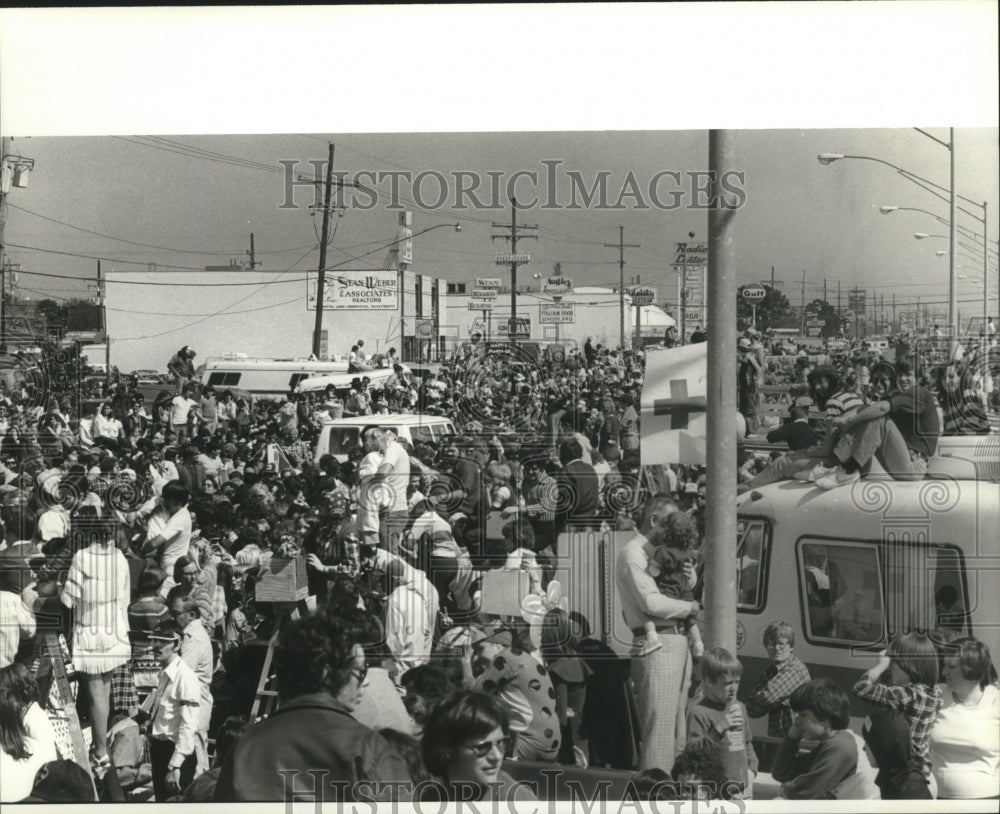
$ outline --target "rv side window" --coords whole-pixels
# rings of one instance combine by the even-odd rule
[[[311,374],[307,372],[302,373],[295,373],[291,375],[289,382],[289,391],[293,390],[303,379],[308,378]]]
[[[847,645],[870,645],[884,640],[884,606],[878,549],[872,544],[837,542],[807,542],[801,544],[799,550],[799,592],[803,605],[806,638],[811,641],[833,641]]]
[[[962,636],[971,636],[969,612],[976,607],[976,597],[970,593],[964,579],[964,570],[959,551],[951,547],[935,547],[931,551],[931,572],[934,576],[933,584],[936,627],[955,631]]]
[[[413,445],[420,443],[426,443],[435,441],[433,431],[429,425],[421,424],[411,426],[410,431]]]
[[[970,635],[968,613],[975,605],[975,596],[970,597],[964,577],[964,570],[959,551],[953,547],[911,543],[907,541],[886,546],[886,583],[889,629],[890,635],[916,629],[942,628],[955,631],[962,635]]]
[[[761,611],[765,604],[765,591],[764,580],[766,575],[770,541],[769,526],[764,520],[747,520],[739,522],[737,528],[738,608],[742,611]]]
[[[241,373],[235,372],[214,372],[210,374],[207,384],[213,386],[231,387],[238,385],[241,377]]]

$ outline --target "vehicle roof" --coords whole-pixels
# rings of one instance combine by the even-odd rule
[[[348,366],[347,362],[339,361],[329,362],[325,361],[301,359],[231,359],[220,357],[210,357],[204,361],[200,367],[216,369],[222,368],[235,370],[258,369],[275,369],[279,370],[294,369],[304,369],[325,370],[333,372],[346,371]]]
[[[887,537],[917,528],[925,528],[933,541],[978,541],[983,551],[996,548],[996,529],[1000,519],[1000,484],[983,480],[962,481],[944,477],[911,482],[897,481],[884,476],[864,478],[851,484],[829,490],[820,489],[813,484],[787,480],[756,489],[742,495],[737,506],[737,517],[744,518],[759,516],[769,517],[794,539],[804,534],[835,537],[857,535],[859,539]]]
[[[446,422],[453,423],[450,417],[427,414],[390,414],[386,415],[369,415],[348,417],[324,422],[324,426],[329,425],[363,426],[368,425],[394,424],[404,426]]]

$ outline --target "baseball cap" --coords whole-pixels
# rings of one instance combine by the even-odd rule
[[[169,641],[180,642],[181,635],[176,621],[170,619],[160,623],[153,631],[148,634],[148,639],[152,641]]]

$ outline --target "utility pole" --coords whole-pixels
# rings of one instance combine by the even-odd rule
[[[641,304],[635,302],[635,327],[634,348],[637,350],[641,349]],[[640,280],[639,275],[636,275],[635,280],[636,287],[640,284]]]
[[[0,258],[0,355],[7,354],[7,327],[6,304],[6,261]],[[3,242],[0,242],[1,247]]]
[[[706,538],[714,542],[706,547],[704,604],[706,623],[704,634],[706,647],[719,646],[734,652],[737,640],[737,572],[733,565],[738,559],[736,515],[732,508],[736,499],[737,464],[736,443],[736,397],[737,373],[734,349],[737,341],[736,320],[737,296],[736,275],[738,264],[734,222],[739,215],[739,209],[724,209],[717,203],[708,213],[708,227],[707,324],[706,399],[707,415],[706,470],[707,479]],[[736,158],[735,139],[730,131],[709,131],[709,169],[712,177],[711,200],[720,202],[725,197],[718,179],[726,177],[725,173],[740,166]]]
[[[7,195],[11,186],[21,188],[27,187],[27,174],[35,167],[33,159],[10,153],[10,137],[0,137],[0,354],[7,353],[6,272],[10,270],[10,265],[5,256],[5,226],[7,215]]]
[[[804,269],[802,273],[801,294],[800,333],[804,336],[806,331],[805,328],[805,284],[806,272]]]
[[[324,199],[319,264],[317,279],[316,304],[316,310],[312,349],[312,353],[319,359],[323,318],[323,310],[325,294],[325,274],[330,212],[332,185],[332,170],[334,159],[334,144],[330,143],[329,148],[325,182]]]
[[[892,330],[895,331],[896,321],[896,312],[895,293],[893,293],[891,301],[892,315]]]
[[[110,351],[110,339],[107,334],[107,329],[105,295],[104,282],[101,271],[101,261],[97,260],[97,289],[98,303],[100,310],[100,322],[101,332],[104,338],[105,348],[106,385],[110,386],[111,380]]]
[[[508,326],[508,334],[511,344],[515,346],[517,339],[516,302],[517,294],[517,271],[518,263],[517,252],[518,230],[538,230],[538,225],[518,225],[516,219],[517,204],[516,199],[512,197],[510,201],[512,209],[511,222],[509,227],[504,224],[492,223],[493,228],[505,229],[509,228],[511,234],[492,235],[490,240],[502,239],[510,241],[511,247],[510,259],[511,275],[511,314]],[[537,235],[533,234],[519,236],[537,240]]]
[[[254,232],[250,232],[250,248],[247,253],[250,259],[249,264],[249,269],[252,270],[261,264],[261,262],[255,260]]]
[[[604,247],[612,248],[617,247],[619,251],[619,305],[620,327],[620,347],[624,352],[625,344],[625,317],[624,294],[624,248],[628,247],[633,248],[638,248],[640,244],[625,244],[623,235],[624,227],[619,225],[619,242],[616,244],[603,244]]]
[[[0,354],[7,354],[6,288],[6,276],[5,241],[5,224],[7,216],[7,199],[6,182],[0,188]],[[0,139],[0,171],[6,170],[6,157],[8,153],[9,140],[6,136]],[[3,172],[4,177],[7,172]]]
[[[843,328],[841,306],[841,286],[839,278],[837,284],[837,333],[839,334],[843,333]]]

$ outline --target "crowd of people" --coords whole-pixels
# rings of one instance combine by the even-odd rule
[[[193,378],[193,349],[185,346],[168,363],[175,383],[148,407],[127,377],[108,390],[108,400],[73,422],[63,392],[5,397],[0,405],[3,544],[0,548],[0,735],[3,802],[52,798],[53,775],[69,777],[76,754],[66,710],[77,709],[89,734],[89,767],[104,797],[151,786],[155,801],[529,800],[544,793],[523,777],[547,765],[637,770],[629,789],[643,799],[750,799],[758,764],[748,719],[768,715],[768,736],[782,740],[772,770],[788,799],[923,797],[994,797],[1000,748],[987,729],[1000,710],[989,651],[975,640],[895,641],[877,668],[847,689],[811,676],[794,654],[795,628],[778,622],[764,636],[773,665],[748,695],[738,687],[742,666],[734,654],[700,642],[705,467],[661,466],[640,473],[638,408],[643,380],[643,353],[595,346],[588,341],[582,352],[527,362],[472,342],[419,380],[403,367],[373,388],[359,344],[352,387],[270,401],[237,398]],[[614,579],[634,638],[631,666],[596,638],[555,577],[560,534],[609,530],[629,531],[630,541],[618,551]],[[457,433],[411,444],[379,423],[389,412],[448,415]],[[344,459],[314,451],[323,422],[342,415],[371,416]],[[886,710],[864,733],[878,769],[848,725],[849,691]],[[533,599],[514,614],[483,589],[487,584],[524,585]],[[274,598],[275,576],[292,573],[308,590]],[[94,789],[77,777],[66,785],[87,800]],[[64,666],[72,680],[70,698],[59,678]],[[522,582],[491,582],[499,571]]]
[[[792,384],[782,391],[791,401],[787,416],[778,427],[757,429],[772,444],[787,444],[789,454],[772,453],[769,461],[751,452],[741,453],[740,486],[743,491],[794,476],[826,488],[845,485],[871,469],[873,458],[893,479],[910,480],[922,478],[942,436],[989,435],[992,431],[991,416],[1000,411],[992,380],[1000,374],[1000,352],[995,337],[958,344],[911,344],[906,336],[895,337],[895,362],[888,362],[880,351],[862,346],[826,356],[809,356],[802,349],[795,361],[801,387]],[[749,432],[763,411],[760,388],[749,391],[740,403]],[[753,358],[752,339],[742,338],[741,356]],[[741,362],[741,371],[755,368],[757,359]]]

